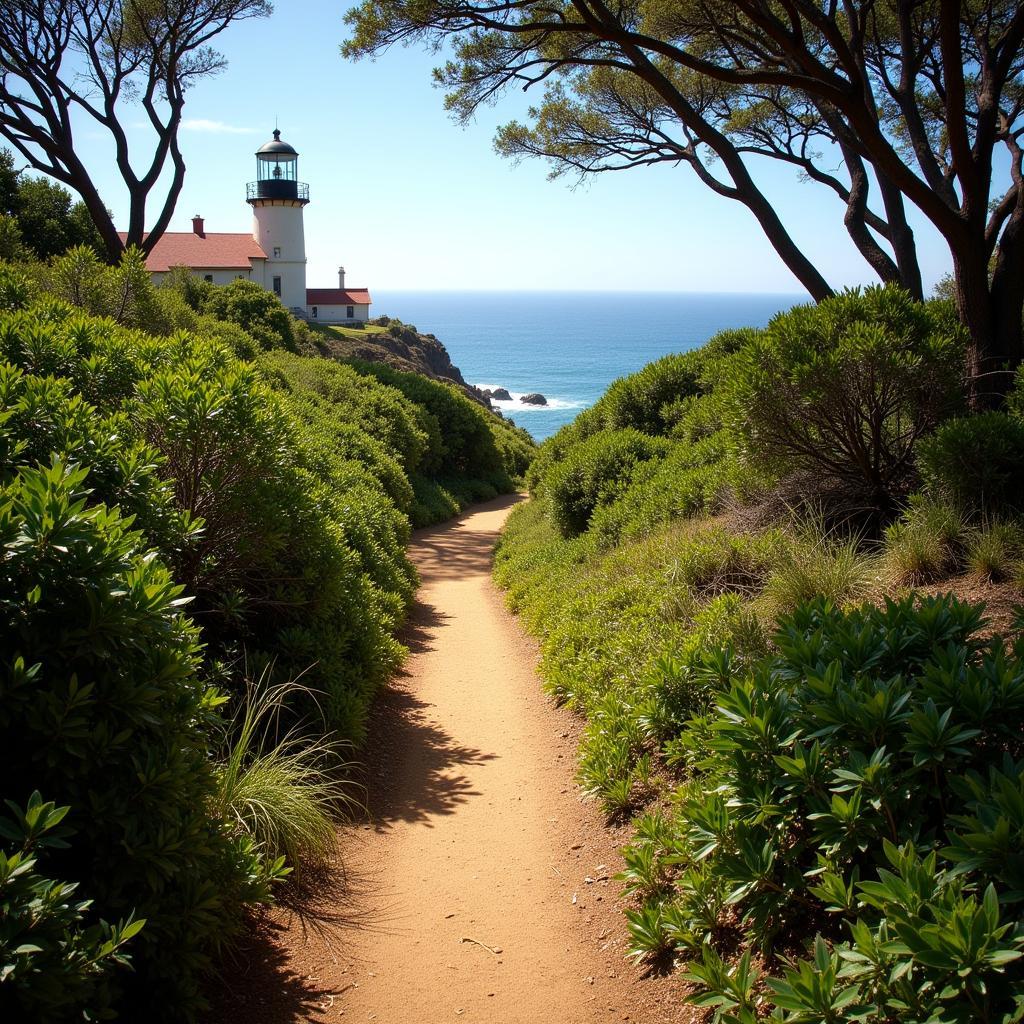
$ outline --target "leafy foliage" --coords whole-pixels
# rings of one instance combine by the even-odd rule
[[[65,821],[75,834],[68,850],[50,852],[49,863],[106,920],[146,919],[146,928],[132,944],[134,975],[119,974],[98,1000],[149,1006],[153,1014],[187,1015],[199,1006],[199,980],[213,950],[237,925],[242,904],[267,899],[275,869],[264,864],[253,844],[232,838],[205,810],[214,787],[206,743],[217,697],[198,681],[198,634],[182,613],[181,589],[116,510],[90,501],[86,471],[56,458],[49,466],[23,467],[5,481],[0,516],[0,533],[5,551],[0,582],[5,654],[0,693],[0,735],[8,758],[4,786],[18,804],[42,788],[71,808]]]
[[[726,384],[732,427],[743,440],[746,459],[775,473],[799,471],[842,490],[881,513],[889,515],[913,482],[915,444],[957,408],[962,396],[963,339],[951,307],[941,303],[919,304],[894,288],[872,288],[862,292],[847,292],[814,306],[798,307],[776,317],[755,342],[743,348],[728,365]]]
[[[33,1019],[55,1019],[77,1011],[84,1020],[105,1016],[108,1008],[107,980],[113,970],[130,965],[130,954],[122,949],[146,923],[128,919],[113,927],[102,921],[87,926],[84,921],[92,901],[74,899],[77,883],[58,882],[42,874],[40,862],[49,850],[69,849],[65,838],[71,831],[60,824],[70,808],[43,801],[38,791],[31,793],[24,809],[7,800],[10,817],[0,819],[0,838],[15,845],[10,853],[0,852],[0,1006],[7,1014],[22,1013]]]
[[[1024,461],[1024,421],[1002,412],[987,412],[975,416],[953,419],[941,425],[935,433],[921,444],[919,457],[922,475],[929,490],[937,496],[969,510],[991,515],[1024,510],[1024,475],[1020,472]]]
[[[712,714],[683,728],[683,740],[711,735],[709,754],[699,766],[696,783],[679,802],[670,861],[685,869],[677,884],[686,896],[687,872],[698,865],[716,879],[744,929],[764,951],[778,938],[816,928],[820,933],[812,963],[797,963],[768,984],[783,1020],[844,1020],[856,1011],[866,1020],[1002,1020],[1014,1011],[1024,939],[1020,918],[1019,858],[1008,849],[1024,835],[1006,805],[986,802],[1021,781],[1024,674],[1018,652],[978,639],[981,610],[948,598],[931,598],[842,613],[820,600],[782,620],[775,641],[778,653],[746,672],[724,678]],[[703,982],[724,1001],[731,997],[728,980],[705,970]],[[1005,862],[992,855],[994,841],[1008,856]]]
[[[225,286],[211,289],[203,304],[203,310],[218,320],[230,322],[242,328],[265,350],[280,348],[294,350],[296,345],[293,319],[277,297],[254,281],[238,279]]]
[[[560,462],[551,469],[544,479],[544,492],[553,521],[564,536],[571,537],[584,532],[598,508],[610,504],[636,480],[638,472],[649,471],[652,460],[662,459],[669,449],[668,442],[648,436],[634,429],[603,431],[592,435],[573,447]]]
[[[83,245],[100,252],[101,241],[83,202],[74,200],[71,194],[59,184],[46,178],[29,176],[14,171],[14,157],[8,149],[0,152],[0,215],[10,218],[24,250],[4,253],[2,259],[35,257],[44,260],[64,254],[69,249]]]

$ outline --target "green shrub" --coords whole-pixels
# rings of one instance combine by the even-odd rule
[[[671,425],[666,414],[680,399],[700,393],[700,374],[704,363],[702,350],[680,354],[671,354],[647,365],[637,372],[613,382],[597,404],[605,429],[618,430],[630,428],[652,435],[668,434]]]
[[[459,514],[462,509],[462,505],[456,496],[437,481],[429,479],[419,474],[412,474],[410,480],[413,491],[413,500],[410,510],[410,521],[414,527],[419,528],[448,520]]]
[[[635,429],[598,432],[570,449],[563,460],[550,469],[544,479],[544,492],[553,521],[565,537],[575,536],[586,530],[598,506],[610,504],[616,496],[627,489],[645,464],[665,457],[670,447],[665,441],[647,436]]]
[[[298,410],[312,426],[315,420],[308,407],[317,408],[323,415],[315,418],[316,430],[331,430],[331,424],[343,423],[352,424],[378,441],[396,458],[407,473],[417,470],[428,456],[428,446],[431,440],[423,423],[423,411],[411,404],[401,390],[356,372],[352,367],[322,359],[303,358],[282,352],[273,352],[263,357],[259,365],[267,370],[270,384],[283,393],[293,395],[307,405]]]
[[[913,481],[916,445],[962,402],[963,333],[947,303],[917,304],[897,288],[876,288],[842,293],[815,306],[798,307],[776,317],[762,334],[728,361],[725,372],[732,430],[741,438],[746,459],[771,474],[804,473],[804,490],[837,489],[883,516],[890,515]]]
[[[0,264],[0,312],[13,312],[24,308],[29,303],[32,292],[32,286],[28,277],[14,267]]]
[[[0,372],[0,385],[10,416],[0,433],[22,465],[47,460],[54,450],[90,465],[97,498],[137,515],[137,523],[193,594],[210,660],[236,661],[244,648],[278,663],[281,671],[294,676],[317,664],[308,681],[333,694],[327,706],[339,710],[334,725],[351,737],[359,735],[372,688],[393,666],[401,651],[391,635],[412,593],[414,574],[402,551],[409,527],[392,500],[409,503],[412,491],[394,457],[365,431],[342,436],[346,427],[312,413],[308,431],[274,398],[257,368],[236,362],[223,348],[182,335],[160,340],[61,308],[47,318],[34,309],[0,318],[0,356],[50,380],[9,369]],[[393,418],[390,436],[403,437],[417,421],[399,395],[345,372],[357,382],[356,391],[382,391],[367,429]]]
[[[742,1004],[756,977],[741,980],[717,960],[704,920],[691,912],[700,891],[721,890],[718,925],[732,912],[756,952],[818,930],[813,962],[794,963],[767,983],[781,1020],[845,1019],[839,1010],[862,1007],[867,1019],[1004,1021],[1010,1019],[1021,982],[1024,815],[1020,730],[1024,722],[1024,681],[1019,652],[978,639],[981,611],[947,597],[894,603],[844,614],[820,601],[781,621],[776,656],[726,681],[710,724],[715,740],[699,777],[681,799],[671,836],[672,860],[682,871],[661,910],[679,943],[703,957],[690,974],[707,989],[696,1001],[728,1009]]]
[[[48,850],[67,849],[70,830],[60,825],[70,808],[43,802],[38,791],[31,794],[24,810],[12,801],[6,801],[12,817],[0,818],[0,840],[14,845],[10,853],[0,853],[0,1002],[7,1019],[52,1020],[63,1019],[71,1014],[93,1020],[110,1012],[108,981],[115,968],[129,966],[130,955],[121,949],[146,923],[127,919],[114,927],[101,920],[91,926],[84,921],[92,902],[73,898],[78,884],[55,881],[42,874],[40,862]]]
[[[215,950],[238,925],[243,904],[268,899],[268,884],[278,869],[264,864],[251,842],[235,839],[206,810],[215,788],[207,750],[216,697],[198,681],[198,634],[181,612],[181,589],[116,510],[88,502],[87,472],[55,459],[50,468],[24,468],[5,483],[0,515],[0,533],[5,553],[0,574],[4,662],[0,683],[0,739],[5,751],[4,791],[20,806],[39,788],[70,808],[65,824],[75,832],[68,849],[47,855],[54,875],[78,886],[76,898],[92,901],[92,913],[107,921],[144,919],[147,925],[131,945],[133,973],[108,977],[99,999],[153,1019],[188,1020],[200,1005],[199,981]]]
[[[170,333],[165,326],[156,291],[145,265],[145,258],[137,247],[126,250],[117,266],[110,266],[101,261],[95,249],[81,244],[56,257],[48,268],[37,267],[37,274],[45,291],[54,297],[93,316],[109,318],[119,325],[138,328],[159,334]]]
[[[277,297],[254,281],[239,279],[227,285],[211,289],[203,302],[202,311],[220,320],[233,323],[245,330],[264,350],[283,349],[294,351],[296,347],[295,328],[293,318]]]
[[[621,492],[608,504],[601,504],[593,513],[589,529],[603,546],[610,546],[620,539],[647,535],[660,525],[718,510],[726,493],[736,481],[736,465],[727,452],[725,432],[720,431],[693,444],[675,443],[664,459],[632,481],[627,479]]]
[[[579,439],[598,429],[619,429],[632,428],[654,436],[664,436],[670,434],[689,405],[688,400],[711,393],[723,358],[739,351],[754,340],[758,334],[752,328],[721,331],[699,348],[680,354],[671,354],[649,364],[636,373],[614,381],[593,408],[589,429],[584,429]]]
[[[453,385],[437,381],[415,374],[401,372],[383,364],[355,361],[351,364],[359,372],[392,386],[423,410],[428,441],[427,449],[417,467],[421,473],[436,479],[465,479],[486,481],[502,493],[510,491],[520,468],[532,456],[532,442],[524,432],[506,423],[466,397]]]
[[[966,509],[990,515],[1024,509],[1024,422],[1001,412],[986,412],[966,418],[958,418],[945,423],[920,445],[919,460],[922,475],[929,490],[943,499],[957,503]]]

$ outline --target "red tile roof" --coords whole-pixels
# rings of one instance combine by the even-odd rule
[[[164,272],[175,266],[184,266],[196,269],[232,269],[249,270],[253,259],[266,259],[266,253],[250,234],[240,233],[207,233],[203,236],[190,232],[167,232],[159,240],[147,258],[146,265],[149,272]],[[122,240],[126,237],[124,233],[120,233]]]
[[[306,305],[342,305],[371,304],[372,300],[367,288],[352,288],[343,289],[333,288],[308,288],[306,294]]]

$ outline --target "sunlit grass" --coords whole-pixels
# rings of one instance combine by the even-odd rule
[[[282,715],[287,707],[294,707],[307,690],[296,682],[269,684],[265,678],[251,685],[226,732],[224,759],[215,766],[218,783],[215,812],[247,834],[273,857],[283,856],[295,870],[327,864],[335,853],[337,823],[360,807],[355,786],[341,775],[346,766],[339,745],[328,736],[311,735],[293,726],[281,732]]]

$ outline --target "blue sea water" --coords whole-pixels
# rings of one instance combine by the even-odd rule
[[[633,372],[663,355],[695,348],[721,329],[765,325],[774,314],[806,299],[800,295],[595,292],[466,292],[374,290],[373,314],[394,316],[424,332],[436,334],[468,382],[484,387],[506,387],[514,401],[494,404],[540,441],[552,434],[600,397],[614,379]],[[517,398],[528,392],[540,392],[549,400],[546,408],[523,405]]]

